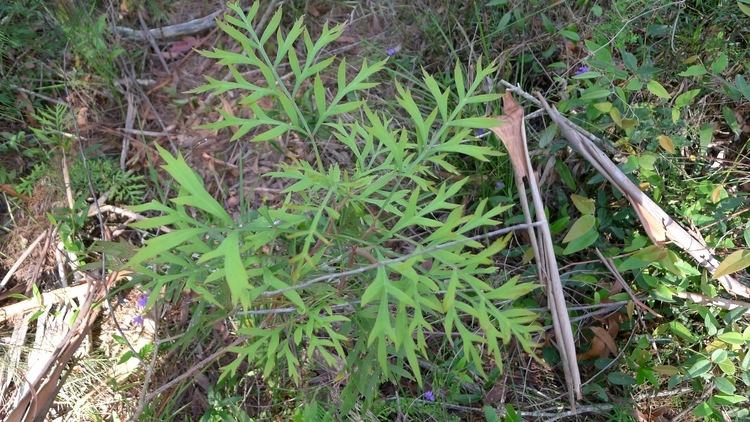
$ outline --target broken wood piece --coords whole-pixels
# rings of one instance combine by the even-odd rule
[[[511,93],[507,92],[503,97],[503,107],[504,115],[498,117],[499,125],[491,129],[501,140],[508,151],[513,169],[523,213],[527,224],[531,224],[532,219],[526,191],[526,183],[528,183],[535,214],[536,226],[529,226],[529,238],[534,254],[540,280],[546,287],[549,307],[553,321],[553,327],[557,341],[563,367],[570,405],[575,410],[577,399],[581,399],[581,379],[576,358],[575,343],[553,247],[551,235],[540,193],[528,152],[525,130],[524,111],[515,101]]]
[[[146,31],[119,26],[114,26],[114,32],[124,38],[139,41],[147,41],[149,36],[157,40],[170,39],[198,33],[211,28],[215,25],[215,19],[225,10],[222,8],[204,17],[195,19],[182,23],[148,30],[148,34],[144,33]]]
[[[93,205],[89,208],[88,215],[90,217],[94,216],[99,212],[103,213],[108,212],[122,216],[130,219],[136,221],[140,221],[149,218],[142,215],[129,210],[123,208],[110,205],[100,205],[98,208]],[[158,229],[164,232],[170,232],[173,230],[168,227],[162,226]]]
[[[559,127],[562,134],[569,142],[575,151],[581,155],[604,177],[611,183],[628,199],[642,223],[645,231],[654,244],[661,245],[670,241],[693,258],[698,265],[706,269],[712,274],[716,272],[719,262],[705,243],[694,234],[692,234],[674,220],[646,194],[628,178],[590,139],[582,134],[565,119],[555,108],[550,106],[542,95],[537,94],[540,103],[550,117]],[[717,279],[726,291],[734,295],[750,298],[750,289],[731,276],[725,275]]]
[[[41,294],[41,302],[36,298],[32,298],[11,304],[0,308],[0,323],[4,322],[12,317],[32,311],[44,307],[53,303],[62,303],[68,300],[75,298],[79,299],[84,298],[89,287],[89,285],[85,283],[76,286],[63,288]]]

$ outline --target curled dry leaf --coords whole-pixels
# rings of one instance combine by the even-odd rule
[[[618,348],[612,336],[609,331],[601,327],[595,326],[589,327],[599,341],[603,342],[609,352],[614,356],[618,354]],[[618,327],[616,331],[619,331],[619,325],[615,322],[612,324]]]
[[[507,91],[503,96],[503,115],[497,118],[501,124],[491,129],[502,142],[508,151],[514,172],[517,172],[518,176],[524,177],[528,175],[526,168],[526,160],[521,137],[524,112],[521,106],[515,102],[511,93]]]

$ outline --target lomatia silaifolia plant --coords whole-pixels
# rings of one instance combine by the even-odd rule
[[[453,164],[461,158],[486,161],[498,152],[479,144],[472,131],[497,124],[494,119],[468,116],[469,111],[499,98],[479,91],[483,81],[496,70],[494,64],[475,63],[472,79],[466,77],[459,63],[455,68],[455,87],[442,87],[431,75],[423,74],[425,96],[417,101],[409,90],[396,82],[397,102],[411,121],[399,123],[370,107],[364,98],[388,60],[373,63],[363,60],[352,74],[352,64],[332,56],[324,58],[323,53],[342,33],[342,27],[325,27],[314,40],[300,18],[287,32],[281,28],[282,10],[277,11],[262,32],[256,29],[258,1],[246,12],[236,5],[218,24],[243,49],[240,53],[219,49],[202,52],[227,68],[233,78],[226,81],[210,79],[195,92],[238,93],[251,118],[223,114],[220,120],[207,126],[214,129],[235,128],[232,140],[239,142],[272,142],[295,133],[314,151],[314,160],[289,164],[266,176],[283,180],[287,186],[282,204],[247,210],[236,220],[206,190],[200,177],[178,156],[159,149],[166,170],[179,186],[179,193],[166,204],[154,202],[134,208],[159,214],[132,225],[140,230],[170,225],[174,230],[148,240],[127,264],[140,275],[147,291],[164,292],[162,299],[175,302],[185,290],[200,296],[192,311],[195,320],[188,338],[209,330],[218,319],[231,318],[243,343],[233,349],[237,358],[224,368],[223,376],[234,376],[244,360],[266,378],[304,383],[303,369],[325,366],[344,382],[344,410],[359,397],[371,398],[380,382],[410,378],[422,385],[419,358],[430,358],[431,341],[451,342],[477,374],[486,372],[482,357],[489,354],[501,365],[501,346],[514,339],[528,351],[533,345],[532,334],[539,329],[534,312],[511,305],[538,285],[516,279],[500,279],[493,262],[506,247],[509,237],[484,235],[503,224],[498,218],[511,205],[491,207],[485,199],[469,206],[460,204],[466,182]],[[326,154],[327,145],[335,142],[347,151],[351,163],[334,163]],[[270,110],[257,104],[262,98],[276,105]],[[244,75],[250,71],[261,76],[250,81]],[[281,69],[291,69],[291,77],[281,77]],[[149,297],[150,307],[158,295]],[[446,335],[428,336],[435,331]]]

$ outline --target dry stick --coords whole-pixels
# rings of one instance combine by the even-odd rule
[[[148,28],[143,18],[142,14],[139,10],[137,14],[142,28],[142,31],[145,37],[153,49],[166,73],[171,75],[171,70],[167,64],[158,45],[157,44],[155,39],[148,30]]]
[[[632,182],[621,171],[591,140],[580,133],[553,107],[549,106],[543,96],[537,96],[550,117],[560,128],[561,132],[568,140],[573,148],[595,167],[597,171],[615,186],[630,202],[643,225],[646,232],[654,244],[663,245],[668,241],[672,242],[689,255],[701,266],[708,270],[711,274],[715,273],[719,263],[704,243],[695,235],[690,233],[674,220]],[[718,278],[719,282],[729,293],[745,297],[750,297],[750,289],[732,277],[726,275]]]
[[[619,272],[611,259],[605,257],[598,248],[595,248],[595,252],[602,262],[612,274],[631,298],[635,304],[644,310],[659,318],[663,317],[661,315],[645,304],[638,298]]]
[[[132,130],[135,120],[136,113],[135,102],[135,97],[131,89],[131,80],[126,80],[128,81],[125,85],[127,105],[125,124],[125,131]],[[126,136],[123,136],[120,160],[120,167],[122,171],[126,170],[127,157],[129,152],[130,141],[130,137]]]
[[[182,36],[194,34],[208,29],[215,26],[214,19],[220,15],[224,9],[222,8],[204,17],[178,24],[148,30],[148,36],[161,40],[164,39],[176,38]],[[135,30],[127,27],[115,26],[114,31],[119,35],[130,40],[141,41],[147,40],[147,35],[141,30]]]
[[[492,128],[493,132],[500,138],[509,153],[525,221],[531,220],[526,191],[525,181],[528,181],[540,231],[536,233],[529,232],[530,240],[536,260],[539,278],[546,287],[549,307],[553,322],[553,326],[561,358],[570,405],[574,408],[577,397],[581,397],[580,388],[580,376],[577,365],[574,339],[562,288],[562,285],[553,250],[551,236],[535,175],[529,157],[525,132],[524,115],[523,109],[516,102],[508,91],[503,98],[503,110],[505,114],[498,118],[500,125]]]
[[[10,88],[44,100],[55,104],[68,106],[66,103],[58,99],[52,98],[48,96],[41,94],[35,92],[13,84],[9,84]]]
[[[226,353],[230,351],[231,348],[236,346],[249,338],[247,337],[239,337],[232,343],[220,349],[198,363],[193,365],[184,373],[176,377],[147,395],[145,401],[149,402],[156,398],[160,394],[168,390],[177,384],[188,378],[198,371],[202,369],[206,366]],[[135,415],[135,419],[140,412]]]
[[[26,420],[27,411],[32,416],[29,420],[42,420],[46,414],[49,407],[45,405],[50,395],[53,399],[60,386],[58,383],[60,374],[70,360],[91,326],[92,320],[99,312],[101,308],[93,306],[94,302],[94,297],[98,292],[97,286],[93,284],[87,284],[88,289],[86,299],[80,308],[79,315],[75,322],[58,344],[50,358],[43,362],[43,369],[32,379],[27,381],[31,387],[19,398],[15,407],[7,416],[7,421]]]
[[[101,205],[98,210],[93,206],[89,209],[88,213],[88,217],[92,217],[99,212],[103,213],[108,212],[132,219],[133,220],[140,221],[148,218],[129,210],[122,208],[110,205]],[[162,226],[158,229],[167,233],[173,231],[168,227]]]
[[[540,227],[540,240],[544,242],[543,257],[548,272],[547,276],[549,281],[549,299],[550,304],[554,303],[554,307],[550,306],[551,310],[556,314],[561,335],[558,339],[562,344],[560,349],[565,349],[564,356],[567,360],[569,379],[573,388],[569,391],[571,406],[575,411],[575,398],[582,398],[580,375],[576,359],[575,342],[565,301],[562,283],[554,253],[554,248],[550,231],[540,193],[533,170],[528,151],[525,129],[525,124],[522,119],[522,130],[523,148],[527,167],[530,171],[529,184],[538,222],[542,223]]]
[[[714,306],[728,310],[733,310],[739,308],[743,308],[747,310],[743,313],[746,315],[750,315],[750,303],[746,302],[718,297],[711,298],[700,294],[687,292],[677,292],[673,294],[682,299],[689,300],[697,304]]]
[[[567,349],[564,345],[560,319],[558,318],[559,312],[557,302],[554,298],[554,291],[551,280],[548,273],[544,258],[545,254],[539,249],[539,244],[544,242],[541,240],[542,233],[537,234],[531,227],[528,230],[529,239],[536,260],[539,277],[545,284],[547,293],[548,306],[553,322],[552,326],[555,336],[560,343],[559,348],[563,370],[568,389],[570,405],[575,407],[575,387],[571,377],[572,372],[569,364],[570,360]],[[514,175],[518,191],[523,214],[526,222],[530,223],[532,219],[525,186],[524,178],[519,171],[514,171]],[[531,173],[530,178],[535,177],[533,170],[526,169],[521,171],[527,174]]]
[[[44,231],[32,242],[15,262],[8,271],[0,282],[0,288],[3,288],[25,260],[26,260],[31,253],[38,244],[47,237],[47,231]]]

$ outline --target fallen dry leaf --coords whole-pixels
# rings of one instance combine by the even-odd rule
[[[527,177],[526,160],[523,148],[523,140],[520,138],[522,130],[524,112],[520,105],[515,102],[511,93],[507,91],[503,96],[503,115],[497,118],[501,124],[491,129],[503,143],[508,151],[512,164],[513,170],[517,172],[520,177]]]
[[[608,331],[601,327],[593,326],[589,327],[596,337],[603,342],[606,347],[610,353],[614,356],[616,356],[618,352],[618,348],[614,340]]]
[[[171,43],[167,51],[173,55],[183,54],[190,51],[196,45],[201,41],[193,36],[187,36],[176,42]]]
[[[84,128],[88,126],[88,107],[82,107],[77,111],[76,116],[76,122],[79,128]]]

